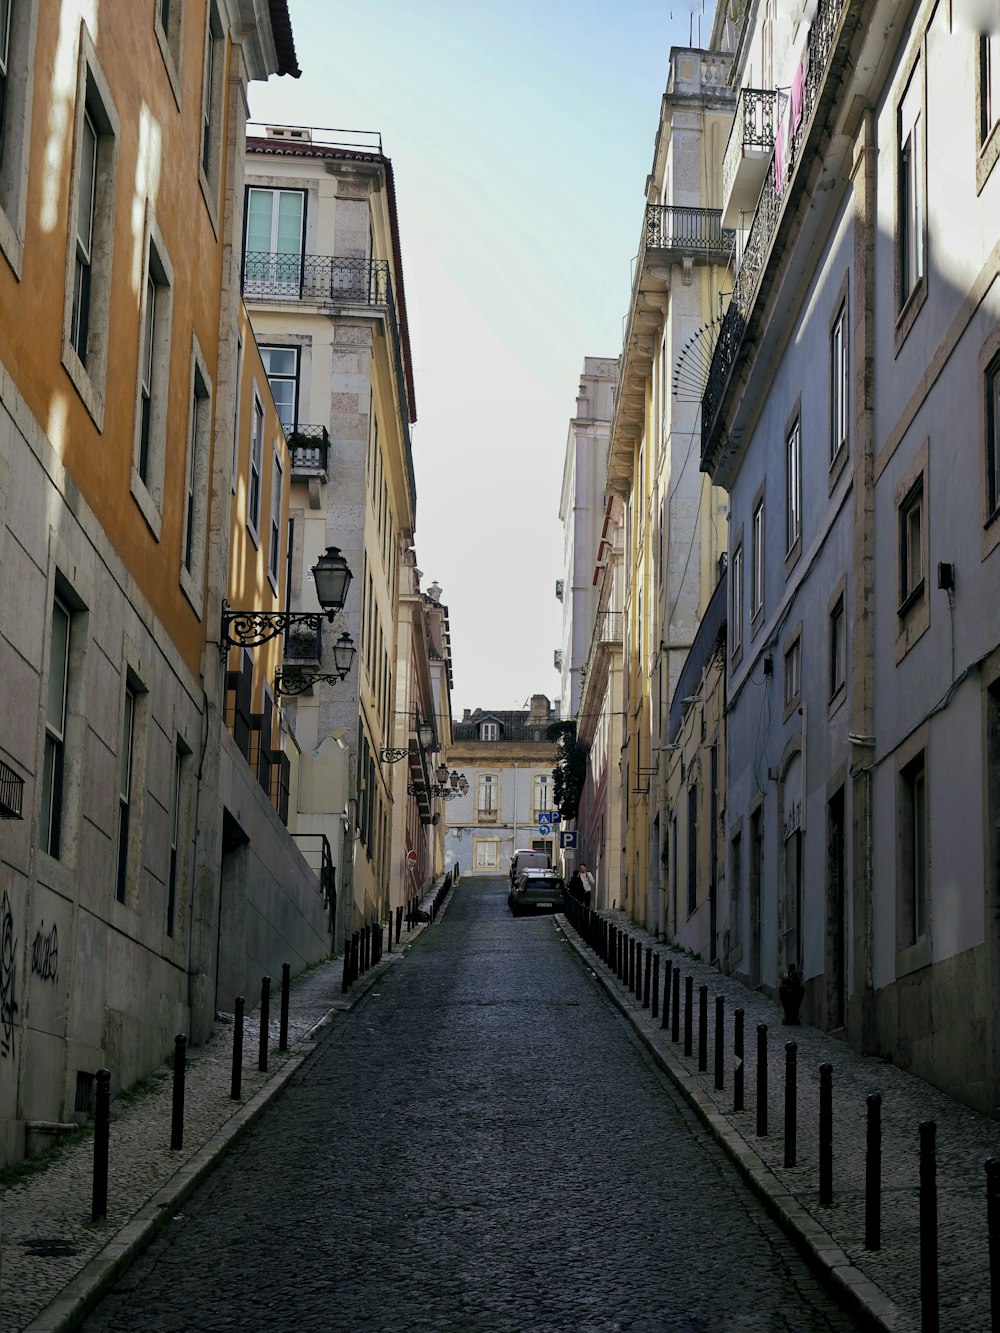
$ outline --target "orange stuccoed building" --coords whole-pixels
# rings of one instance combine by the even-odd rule
[[[289,770],[272,693],[281,642],[223,650],[223,605],[267,611],[285,606],[289,470],[287,446],[240,294],[245,118],[249,82],[298,72],[286,0],[148,0],[0,0],[7,43],[0,69],[0,904],[0,1163],[31,1153],[91,1111],[96,1070],[107,1067],[118,1090],[160,1064],[178,1032],[206,1040],[215,1015],[287,960],[295,971],[330,952],[329,909],[318,881],[285,826]]]

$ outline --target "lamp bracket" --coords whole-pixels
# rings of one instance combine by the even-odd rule
[[[314,635],[318,635],[324,620],[333,620],[334,613],[320,612],[234,610],[223,600],[220,642],[220,650],[224,658],[231,646],[241,646],[251,648],[259,646],[298,627]]]
[[[332,684],[342,682],[346,674],[336,673],[321,673],[299,672],[283,673],[279,671],[275,674],[274,687],[275,697],[294,695],[300,695],[317,683],[322,682]]]

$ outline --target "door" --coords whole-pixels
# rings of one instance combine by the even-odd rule
[[[827,876],[828,946],[828,1028],[836,1029],[844,1026],[846,1019],[846,942],[846,898],[844,880],[845,852],[845,806],[844,789],[840,788],[833,796],[828,805]]]
[[[305,212],[305,193],[301,191],[249,187],[247,193],[247,212],[244,281],[244,294],[249,296],[298,298],[302,291],[303,244]]]
[[[759,987],[761,979],[760,948],[761,940],[761,895],[763,864],[763,820],[762,811],[759,807],[751,816],[750,827],[749,922],[749,982],[752,987]]]

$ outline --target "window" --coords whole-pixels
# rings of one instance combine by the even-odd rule
[[[89,111],[85,109],[80,136],[79,183],[76,216],[75,253],[70,335],[70,341],[83,365],[87,366],[92,259],[96,199],[97,157],[98,134]]]
[[[207,519],[208,467],[210,452],[211,408],[211,381],[196,343],[193,353],[188,449],[185,482],[183,540],[180,578],[182,587],[195,609],[199,611],[202,603]]]
[[[849,399],[849,375],[847,309],[845,301],[839,308],[831,329],[830,340],[831,420],[830,459],[831,465],[847,443]]]
[[[924,177],[922,111],[922,71],[919,62],[911,77],[898,111],[898,192],[899,308],[903,307],[916,289],[924,274]]]
[[[477,870],[495,870],[499,863],[499,843],[495,840],[475,840],[475,866]]]
[[[167,892],[166,933],[168,937],[174,937],[175,925],[182,821],[181,816],[184,787],[185,761],[189,752],[179,737],[175,747],[171,813],[170,818],[170,847]]]
[[[829,623],[829,678],[828,683],[829,699],[833,701],[845,687],[846,673],[846,633],[844,607],[844,596],[842,592],[836,599],[830,612]]]
[[[261,477],[264,428],[264,410],[262,402],[255,389],[254,394],[250,449],[247,525],[250,529],[256,544],[259,532],[261,493]]]
[[[984,146],[1000,120],[1000,34],[994,33],[979,36],[979,147]]]
[[[292,433],[297,423],[298,391],[298,349],[293,347],[262,346],[260,350],[264,367],[278,414],[286,434]]]
[[[986,373],[986,458],[987,520],[993,520],[1000,512],[1000,353],[989,364]]]
[[[498,780],[495,774],[480,774],[477,779],[477,813],[479,822],[491,822],[496,820],[498,804]]]
[[[140,325],[136,433],[133,461],[133,492],[148,521],[158,536],[166,446],[167,403],[170,359],[171,282],[172,270],[154,227],[148,236],[145,280],[140,308]]]
[[[730,628],[731,655],[737,656],[742,648],[743,600],[743,554],[742,541],[733,550],[730,563],[730,593],[731,605]]]
[[[105,80],[97,64],[92,42],[83,26],[77,98],[78,116],[75,131],[75,154],[69,216],[71,220],[68,242],[64,326],[63,364],[99,428],[103,426],[104,386],[107,363],[118,121]]]
[[[551,787],[552,781],[551,774],[535,774],[533,781],[533,815],[551,809]]]
[[[0,247],[15,273],[20,275],[24,241],[31,112],[32,108],[38,0],[0,0]]]
[[[131,685],[126,685],[121,740],[119,754],[117,863],[116,880],[116,898],[121,904],[126,901],[129,837],[129,824],[132,793],[132,772],[136,693]]]
[[[62,803],[71,617],[68,607],[56,596],[52,606],[45,732],[40,817],[40,847],[54,858],[60,857],[62,824]]]
[[[698,790],[696,784],[688,789],[687,850],[687,899],[686,908],[688,918],[695,912],[697,905],[698,830]]]
[[[244,345],[241,335],[237,340],[237,353],[233,412],[234,422],[232,455],[231,488],[234,495],[237,488],[239,461],[240,427],[243,371]]]
[[[282,296],[297,299],[301,292],[306,195],[304,191],[248,187],[246,205],[246,225],[244,271],[244,293],[248,296]]]
[[[154,0],[154,30],[161,52],[176,102],[180,106],[180,88],[178,74],[180,63],[183,0]]]
[[[733,837],[731,842],[730,869],[731,884],[730,893],[730,954],[732,961],[739,961],[742,956],[742,875],[743,871],[742,834],[741,829]]]
[[[486,741],[494,741],[499,740],[499,724],[496,722],[485,722],[480,725],[480,739]]]
[[[205,29],[205,50],[203,72],[201,79],[201,141],[200,166],[210,205],[215,209],[215,198],[219,183],[221,157],[223,114],[223,101],[225,69],[225,37],[215,0],[208,4],[208,20]]]
[[[922,597],[925,585],[924,564],[923,482],[921,478],[910,490],[899,508],[899,613],[903,614]]]
[[[281,512],[283,493],[283,471],[280,453],[277,449],[274,451],[271,495],[271,510],[268,559],[268,571],[270,580],[276,593],[279,559]]]
[[[899,943],[905,948],[914,945],[926,935],[928,922],[928,836],[925,756],[922,750],[900,771],[898,850],[899,862],[899,896],[900,922]]]
[[[754,508],[751,535],[751,619],[756,620],[763,611],[764,593],[764,501],[761,497]]]
[[[797,416],[786,436],[785,460],[786,466],[786,555],[792,555],[801,536],[801,434],[800,421]]]
[[[783,700],[786,717],[799,704],[801,693],[801,634],[798,634],[787,647],[784,654],[783,689]]]

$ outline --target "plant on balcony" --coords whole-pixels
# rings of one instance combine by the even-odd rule
[[[563,819],[571,820],[576,817],[583,788],[586,780],[588,747],[576,740],[576,723],[571,721],[553,723],[547,730],[547,739],[558,743],[557,761],[553,771],[553,800]]]

